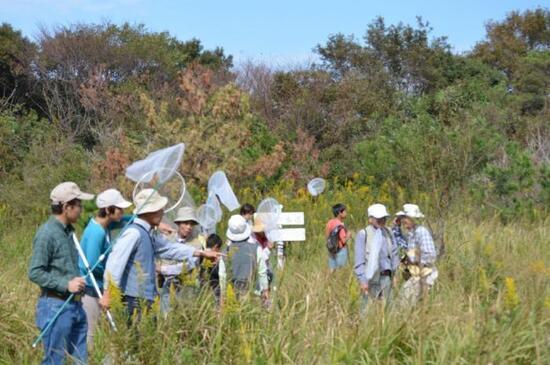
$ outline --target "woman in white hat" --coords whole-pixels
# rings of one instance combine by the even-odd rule
[[[109,189],[99,194],[96,199],[96,205],[99,209],[95,217],[90,220],[83,233],[81,241],[81,247],[86,259],[90,266],[95,268],[92,274],[97,282],[99,290],[103,293],[104,260],[97,265],[95,265],[104,254],[108,255],[107,250],[110,245],[111,239],[111,230],[119,228],[131,219],[131,215],[124,216],[124,210],[133,204],[126,200],[118,190],[114,189]],[[85,294],[82,300],[84,311],[85,309],[88,325],[87,341],[90,348],[93,344],[93,338],[96,326],[101,313],[101,309],[99,303],[99,296],[94,287],[90,277],[87,276]],[[82,276],[86,276],[87,272],[86,266],[81,258],[79,258],[79,268]]]

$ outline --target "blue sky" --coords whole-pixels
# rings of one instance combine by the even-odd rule
[[[417,15],[428,21],[434,29],[433,36],[447,35],[456,52],[467,51],[485,35],[484,25],[489,19],[502,20],[510,10],[522,10],[550,6],[550,1],[512,0],[464,0],[460,1],[430,0],[378,0],[300,1],[202,0],[195,1],[181,0],[54,0],[0,0],[0,21],[9,23],[31,38],[37,35],[39,26],[65,25],[78,22],[94,23],[108,21],[118,24],[125,22],[145,24],[151,31],[168,31],[182,41],[195,37],[201,40],[207,49],[221,46],[230,54],[234,55],[236,63],[250,59],[276,65],[298,64],[316,60],[312,50],[316,44],[325,42],[330,34],[338,33],[353,34],[360,39],[364,35],[367,25],[378,15],[383,16],[388,24],[400,22],[414,24]]]

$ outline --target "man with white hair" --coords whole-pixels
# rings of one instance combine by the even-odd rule
[[[111,285],[116,285],[122,292],[122,300],[126,307],[129,317],[129,323],[131,323],[132,315],[136,312],[138,321],[140,319],[142,303],[149,308],[158,294],[155,282],[155,257],[184,261],[191,263],[195,257],[201,256],[214,259],[220,255],[216,252],[200,250],[190,246],[169,242],[154,230],[161,222],[168,199],[162,196],[155,189],[144,189],[135,196],[134,201],[136,218],[120,236],[115,245],[107,261],[104,278],[106,289]],[[110,303],[109,291],[107,289],[100,303],[103,307],[108,308]]]
[[[428,229],[422,225],[418,224],[418,220],[424,218],[424,214],[420,210],[417,204],[404,204],[403,209],[402,223],[408,232],[406,237],[407,245],[407,255],[405,260],[407,265],[407,271],[410,276],[403,286],[403,296],[405,300],[411,304],[415,304],[433,286],[438,276],[438,272],[435,263],[437,256],[437,252],[432,235]],[[395,230],[400,234],[399,230]]]
[[[358,232],[355,241],[355,261],[354,270],[361,287],[361,292],[363,300],[362,305],[362,312],[366,311],[367,300],[384,299],[387,303],[390,299],[391,291],[393,283],[392,280],[399,265],[399,260],[398,249],[395,238],[391,232],[386,226],[386,221],[389,214],[385,206],[381,204],[374,204],[368,207],[368,226],[364,229]]]

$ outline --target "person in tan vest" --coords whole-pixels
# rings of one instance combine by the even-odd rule
[[[384,299],[387,303],[390,299],[395,273],[398,268],[400,260],[399,261],[398,247],[392,232],[386,226],[386,222],[389,215],[385,206],[381,204],[374,204],[368,207],[368,215],[369,223],[366,228],[358,232],[355,242],[355,260],[354,271],[361,287],[362,301],[362,312],[365,312],[368,301]]]

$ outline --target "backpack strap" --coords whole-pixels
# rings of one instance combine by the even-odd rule
[[[393,243],[392,235],[390,231],[387,227],[382,227],[384,239],[384,243],[386,244],[387,248],[387,256],[390,261],[393,259],[393,252],[392,250],[394,242]]]

